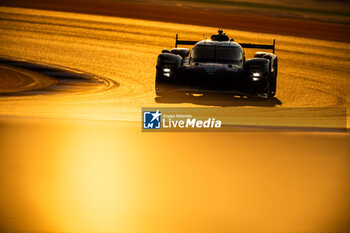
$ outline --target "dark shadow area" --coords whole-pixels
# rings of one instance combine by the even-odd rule
[[[89,75],[82,73],[75,72],[63,69],[50,66],[47,65],[37,64],[27,61],[21,61],[9,59],[1,57],[0,58],[0,64],[3,64],[28,70],[40,73],[45,74],[54,78],[59,79],[77,79],[84,80],[88,79],[90,75]]]
[[[178,92],[173,92],[159,96],[155,97],[155,101],[158,103],[169,103],[173,104],[190,103],[197,105],[210,106],[230,107],[241,106],[249,106],[274,107],[283,104],[280,100],[276,98],[271,98],[267,99],[255,97],[239,96],[235,96],[231,94],[213,93],[212,92],[208,93],[199,93],[195,94],[177,91]]]
[[[14,96],[37,95],[54,94],[66,92],[71,92],[69,93],[77,92],[96,91],[100,91],[119,86],[120,85],[112,80],[76,70],[71,69],[63,67],[61,68],[50,65],[44,64],[38,64],[32,61],[20,60],[4,57],[0,57],[0,64],[8,65],[9,66],[26,70],[46,75],[53,78],[57,80],[57,84],[50,86],[45,88],[14,92],[0,93],[0,96]]]

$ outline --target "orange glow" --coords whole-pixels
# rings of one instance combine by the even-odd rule
[[[343,135],[285,134],[253,133],[184,133],[139,133],[139,123],[56,121],[18,121],[7,120],[7,126],[1,129],[0,154],[4,155],[0,162],[0,185],[8,191],[1,196],[0,203],[3,207],[0,216],[7,221],[5,225],[8,229],[15,230],[104,233],[117,232],[244,232],[285,232],[289,230],[297,232],[319,231],[341,227],[349,212],[348,194],[349,188],[348,181],[349,147],[345,146],[349,136]],[[257,148],[274,148],[270,151],[257,153]],[[288,149],[290,141],[294,141],[292,150]],[[10,216],[17,220],[11,224]],[[29,126],[21,128],[21,122]],[[30,136],[35,131],[34,137]]]
[[[349,163],[350,159],[349,134],[319,133],[140,133],[140,107],[222,107],[230,118],[230,109],[255,107],[269,116],[276,107],[325,107],[332,106],[349,107],[350,47],[348,43],[276,35],[280,66],[277,96],[281,105],[244,98],[222,99],[218,97],[208,98],[198,95],[169,100],[156,98],[154,91],[154,75],[157,54],[163,49],[173,47],[174,37],[181,30],[181,36],[189,40],[195,40],[216,31],[216,28],[113,17],[13,8],[0,7],[0,42],[1,55],[18,57],[33,61],[42,61],[62,67],[68,67],[113,80],[121,85],[103,91],[70,93],[69,88],[57,94],[35,92],[25,95],[0,96],[0,232],[112,233],[156,233],[255,232],[259,233],[312,232],[331,232],[348,226],[350,207]],[[236,41],[266,43],[275,35],[231,30],[224,31],[234,36]],[[286,108],[286,118],[295,116]]]

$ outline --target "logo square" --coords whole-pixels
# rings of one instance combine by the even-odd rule
[[[158,109],[156,112],[152,111],[144,111],[143,114],[143,128],[146,129],[160,129],[161,127],[161,111],[160,113]]]

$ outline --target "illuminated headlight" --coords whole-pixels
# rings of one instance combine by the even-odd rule
[[[252,76],[252,80],[255,81],[259,81],[261,77],[261,74],[259,73],[253,73]]]
[[[163,71],[163,75],[167,77],[171,77],[170,76],[171,69],[167,68],[164,68]]]

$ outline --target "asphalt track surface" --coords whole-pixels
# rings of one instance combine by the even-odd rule
[[[64,67],[56,67],[52,65],[40,63],[41,62],[25,61],[22,59],[14,59],[4,57],[0,59],[1,66],[0,67],[1,72],[0,81],[0,92],[2,96],[20,96],[54,94],[65,93],[78,94],[90,92],[98,92],[113,88],[119,84],[107,78],[100,77],[96,75],[88,74],[78,70],[74,70]]]
[[[2,8],[1,23],[2,55],[46,63],[78,70],[82,70],[86,73],[106,77],[121,85],[117,88],[101,93],[86,94],[83,98],[69,95],[62,97],[43,95],[39,95],[23,98],[16,103],[12,99],[2,98],[1,113],[8,115],[22,114],[21,109],[25,103],[29,116],[39,116],[43,113],[41,105],[31,105],[32,101],[46,103],[50,103],[50,107],[46,108],[44,115],[53,115],[58,114],[73,118],[73,116],[96,119],[140,119],[138,114],[136,118],[129,115],[123,115],[145,106],[175,106],[179,107],[192,106],[220,106],[233,107],[237,106],[296,107],[348,107],[350,103],[349,95],[350,85],[349,79],[350,67],[349,48],[348,43],[328,41],[241,31],[226,30],[227,34],[233,36],[237,42],[246,42],[272,44],[272,38],[276,38],[277,54],[279,58],[279,68],[277,92],[276,98],[270,100],[214,97],[198,96],[181,96],[175,99],[156,97],[154,91],[154,74],[157,54],[164,48],[170,48],[174,46],[175,33],[179,33],[181,39],[198,40],[215,32],[217,28],[213,28],[119,18],[75,14],[71,13],[60,13],[10,8]],[[102,111],[91,112],[91,106],[95,106]],[[255,51],[247,51],[247,57],[251,57]]]
[[[349,227],[346,220],[349,214],[349,182],[349,139],[348,134],[297,133],[215,134],[141,134],[139,124],[141,107],[194,107],[261,107],[266,112],[273,112],[275,108],[296,107],[349,107],[350,73],[349,43],[243,31],[225,30],[239,42],[270,43],[276,37],[279,72],[276,98],[271,100],[215,96],[178,96],[174,99],[156,97],[154,91],[154,73],[157,54],[164,48],[172,48],[176,32],[184,39],[196,40],[212,34],[216,28],[113,17],[0,7],[0,55],[4,58],[19,59],[27,63],[47,64],[112,81],[115,86],[98,91],[81,91],[72,93],[68,87],[59,92],[42,91],[0,96],[0,112],[2,117],[0,130],[1,174],[0,185],[7,191],[0,194],[2,205],[0,227],[9,232],[260,232],[345,232]],[[113,121],[91,121],[82,119]]]
[[[4,94],[5,93],[11,93],[15,92],[28,91],[46,88],[57,83],[57,80],[52,78],[40,75],[36,73],[31,73],[23,69],[22,72],[17,68],[9,67],[11,66],[0,65],[0,74],[1,72],[0,81],[0,92]]]

